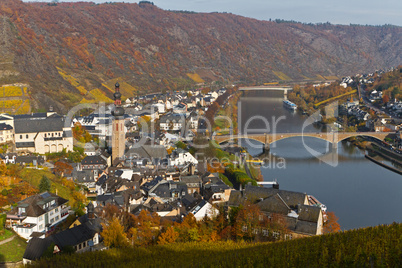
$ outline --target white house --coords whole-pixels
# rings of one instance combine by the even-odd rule
[[[184,115],[179,115],[175,114],[171,115],[162,116],[159,122],[160,124],[160,129],[162,130],[169,131],[167,130],[176,131],[181,130],[185,125],[185,117]]]
[[[189,212],[193,214],[196,220],[198,221],[202,220],[206,216],[210,218],[214,218],[215,217],[219,214],[219,210],[215,208],[208,202],[204,200],[203,200],[192,209]]]
[[[44,192],[43,193],[31,196],[19,202],[17,206],[7,213],[6,220],[6,226],[11,227],[17,234],[26,239],[30,239],[31,234],[34,232],[44,233],[68,217],[68,212],[69,208],[67,200],[52,193]]]
[[[190,163],[197,165],[198,164],[198,160],[190,153],[184,150],[179,148],[180,149],[177,149],[173,152],[171,157],[172,157],[170,161],[170,165],[175,166],[179,166],[184,165]]]
[[[2,123],[0,123],[0,143],[10,143],[14,142],[14,130],[12,126],[8,124]]]

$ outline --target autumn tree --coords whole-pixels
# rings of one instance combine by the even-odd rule
[[[86,130],[78,121],[76,124],[75,122],[73,129],[72,127],[73,135],[74,139],[78,141],[78,142],[85,143],[89,142],[92,140],[92,136]]]
[[[340,232],[341,230],[340,226],[338,222],[339,218],[336,216],[334,212],[327,212],[327,220],[324,224],[323,233],[329,233]]]
[[[144,246],[150,245],[155,242],[159,232],[160,218],[157,213],[151,213],[145,210],[141,210],[140,214],[136,217],[134,219],[136,223],[136,227],[130,228],[129,232],[133,245]]]
[[[239,210],[234,227],[236,233],[236,237],[241,239],[252,240],[254,239],[257,230],[259,230],[261,212],[258,206],[253,204],[247,204]]]
[[[130,246],[129,245],[128,239],[124,231],[123,227],[119,222],[118,218],[113,218],[109,223],[108,225],[102,223],[103,229],[101,235],[104,239],[104,242],[105,246],[112,247],[117,247],[117,248]]]
[[[64,173],[71,173],[71,172],[73,169],[71,165],[63,161],[57,161],[54,166],[54,171],[57,175],[62,176],[64,176]]]
[[[167,244],[168,244],[176,242],[179,237],[179,233],[171,226],[166,228],[166,231],[161,234],[158,239],[158,244],[162,245]]]

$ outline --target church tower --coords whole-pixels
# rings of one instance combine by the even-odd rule
[[[116,83],[115,86],[114,100],[115,107],[111,114],[114,116],[113,122],[112,139],[112,166],[119,162],[118,161],[123,159],[124,154],[125,150],[125,143],[124,120],[124,110],[121,106],[121,94],[119,90],[119,83]]]

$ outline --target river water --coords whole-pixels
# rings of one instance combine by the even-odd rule
[[[338,218],[338,222],[343,230],[402,221],[402,197],[401,193],[402,185],[402,176],[384,168],[366,159],[363,151],[347,142],[339,142],[337,151],[331,150],[331,146],[322,140],[307,137],[303,139],[299,137],[294,137],[278,141],[271,145],[270,155],[266,156],[267,162],[261,171],[265,181],[277,180],[281,189],[302,192],[312,195],[327,206],[328,211],[333,211]],[[260,96],[258,97],[241,97],[239,104],[239,124],[241,133],[245,133],[247,124],[249,129],[248,133],[263,133],[276,131],[276,133],[317,132],[317,128],[312,125],[302,128],[307,116],[292,112],[283,107],[283,98]],[[241,145],[247,148],[251,155],[256,155],[262,153],[262,144],[254,141],[248,141],[242,140]],[[319,159],[317,153],[327,155]],[[247,123],[250,118],[255,119]],[[314,156],[310,153],[314,151]]]

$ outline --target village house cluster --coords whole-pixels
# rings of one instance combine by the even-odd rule
[[[19,202],[7,215],[7,225],[29,241],[24,257],[24,263],[28,263],[41,257],[46,249],[53,243],[55,253],[67,247],[71,247],[77,252],[103,249],[101,233],[102,212],[110,203],[121,210],[137,215],[143,210],[157,213],[161,218],[179,222],[187,215],[192,213],[196,220],[219,215],[218,205],[228,210],[249,202],[257,204],[266,218],[276,214],[283,216],[286,221],[290,231],[288,238],[322,234],[322,227],[325,216],[323,208],[310,200],[306,194],[270,188],[255,187],[250,185],[241,190],[236,190],[223,181],[219,173],[206,172],[195,157],[190,153],[185,142],[191,141],[197,133],[204,134],[206,130],[199,122],[202,116],[211,104],[220,97],[229,98],[225,88],[204,94],[199,91],[194,91],[163,94],[155,94],[128,99],[122,104],[118,85],[116,83],[115,104],[109,107],[103,107],[90,115],[74,118],[71,124],[79,122],[90,134],[99,138],[99,144],[91,143],[84,144],[86,157],[79,163],[70,163],[73,170],[66,171],[63,175],[86,188],[88,197],[94,199],[87,207],[87,213],[75,221],[68,229],[55,234],[50,232],[71,213],[68,201],[52,193],[44,192],[27,198]],[[48,153],[72,149],[73,142],[72,125],[65,126],[65,117],[50,113],[19,116],[3,115],[0,119],[12,126],[15,143],[17,152]],[[17,163],[18,154],[6,154],[1,157],[5,163]],[[45,165],[44,159],[40,156],[30,156],[36,161],[34,166]],[[148,124],[159,126],[149,131]]]

